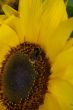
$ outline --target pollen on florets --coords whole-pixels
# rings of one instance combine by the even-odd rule
[[[0,91],[3,91],[1,92],[0,93],[0,99],[3,103],[8,109],[9,110],[38,110],[39,106],[44,103],[45,94],[47,93],[48,89],[47,87],[50,74],[51,74],[50,69],[50,64],[49,59],[46,58],[46,55],[43,49],[38,45],[32,43],[24,42],[24,43],[17,46],[18,47],[11,48],[11,49],[6,56],[3,62],[2,61],[2,66],[0,70],[0,87]]]

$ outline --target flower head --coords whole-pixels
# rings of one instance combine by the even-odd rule
[[[9,110],[61,110],[72,110],[73,108],[73,76],[72,71],[73,65],[73,48],[72,43],[73,45],[73,39],[70,39],[70,35],[72,34],[73,28],[73,18],[68,19],[66,11],[66,7],[63,0],[54,0],[56,1],[50,0],[20,0],[19,2],[19,6],[18,11],[14,10],[14,9],[7,5],[2,6],[5,13],[5,19],[1,17],[0,34],[0,76],[1,74],[0,81],[0,96],[1,106],[2,110],[7,108]]]

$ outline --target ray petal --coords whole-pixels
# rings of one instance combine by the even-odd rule
[[[54,61],[55,57],[61,52],[64,47],[66,43],[69,38],[70,35],[73,30],[73,18],[72,18],[70,19],[69,19],[61,23],[53,34],[51,38],[45,37],[46,38],[42,37],[42,39],[40,40],[40,44],[42,47],[43,45],[47,54],[47,57],[49,57],[51,61]]]
[[[67,67],[66,71],[62,77],[62,79],[69,81],[73,86],[73,64],[71,64]]]
[[[4,24],[1,26],[0,27],[0,63],[2,62],[5,56],[9,51],[11,48],[16,46],[20,43],[19,42],[17,35],[11,28]],[[0,65],[0,66],[1,66],[2,65]]]
[[[59,75],[59,77],[63,76],[65,71],[66,71],[67,67],[70,66],[71,63],[72,65],[73,61],[73,47],[69,48],[69,49],[64,51],[58,55],[54,62],[53,62],[51,70],[52,72],[52,76],[55,77],[55,76],[58,77]],[[59,73],[60,71],[60,75]]]
[[[18,16],[18,12],[14,9],[8,5],[3,5],[2,8],[4,12],[6,15],[6,16],[10,16],[14,14],[14,15]]]
[[[45,9],[43,11],[42,15],[40,16],[42,16],[41,19],[41,26],[40,24],[41,28],[40,33],[41,35],[41,39],[43,35],[45,37],[50,37],[50,33],[51,35],[59,24],[61,22],[67,19],[67,16],[66,7],[63,0],[54,0],[56,1],[51,0],[47,0],[47,1],[43,7],[43,9],[45,6]]]
[[[61,108],[57,100],[54,96],[53,94],[49,93],[47,93],[45,97],[44,104],[42,104],[39,108],[39,110],[61,110]]]
[[[60,22],[66,19],[67,19],[66,7],[63,1],[64,0],[57,1],[59,0],[55,0],[55,2],[52,0],[45,0],[43,3],[42,0],[20,0],[19,7],[19,9],[21,21],[22,26],[21,26],[23,31],[22,31],[24,35],[26,38],[26,40],[32,41],[36,42],[34,41],[39,42],[37,41],[39,37],[40,37],[41,40],[43,36],[45,37],[49,36],[49,35],[52,31],[53,30],[55,29]],[[60,10],[57,10],[58,9]],[[39,35],[40,33],[40,36]]]
[[[55,79],[56,80],[52,80],[50,83],[49,89],[50,91],[56,98],[60,104],[62,108],[62,110],[73,110],[73,85],[72,85],[66,81],[65,80]]]

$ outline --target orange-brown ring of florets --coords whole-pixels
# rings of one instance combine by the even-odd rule
[[[38,110],[39,106],[44,103],[45,94],[48,92],[48,88],[47,88],[49,77],[51,73],[50,70],[50,66],[51,66],[49,61],[50,60],[46,58],[46,55],[43,49],[40,48],[40,46],[32,43],[26,42],[25,42],[21,44],[16,47],[10,49],[9,53],[6,56],[3,62],[2,63],[2,67],[0,69],[0,86],[1,84],[0,89],[0,99],[3,103],[8,109],[9,110]],[[5,68],[6,63],[11,55],[15,54],[16,53],[18,52],[29,55],[31,62],[33,65],[36,72],[38,73],[36,78],[34,82],[34,84],[32,88],[31,93],[29,93],[27,98],[26,99],[22,99],[21,98],[20,103],[17,104],[7,100],[4,96],[3,90],[2,87],[2,77],[4,70],[4,66]],[[36,57],[36,52],[35,53],[35,57],[34,55],[34,51],[39,51],[38,52]]]

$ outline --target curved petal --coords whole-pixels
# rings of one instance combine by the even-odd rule
[[[32,41],[33,42],[37,42],[37,37],[39,33],[39,23],[38,18],[40,11],[40,7],[42,3],[42,0],[20,0],[19,3],[19,10],[21,22],[21,24],[23,36],[25,36],[25,40],[31,42]]]
[[[1,25],[4,21],[5,20],[7,19],[7,16],[3,15],[0,15],[0,27]]]
[[[3,5],[2,8],[4,12],[6,15],[6,16],[10,17],[9,16],[13,15],[18,16],[19,15],[17,11],[11,7],[7,5]]]
[[[73,38],[70,38],[66,43],[66,45],[64,47],[65,51],[66,50],[73,46]]]
[[[31,42],[31,41],[34,41],[34,42],[37,41],[37,35],[36,34],[38,33],[38,30],[37,29],[34,32],[32,28],[32,25],[34,25],[34,23],[33,24],[31,24],[31,22],[29,22],[28,24],[31,25],[30,27],[27,24],[26,27],[24,28],[24,23],[22,22],[24,20],[20,19],[21,17],[19,17],[19,13],[15,10],[9,6],[7,5],[3,5],[3,9],[5,13],[9,18],[4,22],[13,27],[12,28],[14,28],[16,30],[20,37],[21,43],[25,39],[26,41],[30,41]],[[35,32],[37,31],[37,33],[34,35]],[[35,38],[31,36],[35,36]],[[27,38],[24,38],[24,36]],[[13,17],[14,15],[15,17]],[[26,21],[24,21],[26,23]],[[27,28],[27,26],[29,27]],[[23,12],[24,12],[24,9]],[[21,12],[20,15],[21,15]],[[36,23],[37,26],[37,23]],[[28,17],[28,18],[30,18]],[[34,27],[35,28],[35,26]],[[32,14],[31,14],[32,15]],[[12,17],[11,17],[12,16]],[[25,19],[24,19],[25,20]],[[25,32],[26,31],[26,32]]]
[[[41,16],[42,16],[41,19],[40,29],[41,28],[40,30],[41,38],[44,37],[50,37],[50,36],[54,31],[59,24],[61,22],[67,19],[67,16],[66,7],[63,0],[54,0],[56,1],[51,0],[47,0],[47,1],[44,6],[45,8]]]
[[[16,46],[20,43],[19,42],[18,38],[16,34],[11,28],[4,24],[2,26],[1,24],[0,31],[0,63],[4,60],[5,55],[8,53],[11,48]],[[2,65],[0,65],[0,66],[1,66]]]
[[[22,32],[22,28],[20,22],[19,14],[16,10],[11,7],[7,5],[3,5],[3,8],[2,6],[4,13],[5,11],[6,16],[8,16],[8,17],[5,21],[4,19],[4,23],[8,25],[13,29],[15,30],[19,37],[20,42],[22,43],[24,40],[24,36]]]
[[[61,108],[55,97],[54,98],[53,94],[49,93],[47,93],[45,97],[44,103],[39,107],[39,110],[61,110]]]
[[[64,14],[64,19],[67,18],[67,15],[66,15],[66,9],[65,9],[66,8],[64,4],[63,0],[60,1],[57,0],[55,2],[53,2],[51,0],[48,1],[46,0],[45,3],[44,2],[42,2],[42,0],[36,0],[34,1],[34,0],[25,0],[25,1],[24,0],[21,0],[19,1],[19,12],[20,12],[20,18],[21,18],[21,26],[20,27],[21,27],[21,29],[22,30],[21,33],[23,33],[23,35],[22,36],[25,36],[25,39],[26,41],[30,41],[31,42],[32,41],[32,42],[37,42],[39,35],[40,32],[39,33],[40,21],[41,21],[41,18],[43,19],[45,16],[46,11],[48,11],[48,13],[47,13],[48,15],[46,17],[48,19],[48,18],[51,18],[50,20],[54,21],[52,19],[52,17],[50,17],[50,15],[52,13],[53,19],[55,19],[56,23],[54,26],[56,27],[57,21],[59,20],[60,21],[60,19],[62,19]],[[6,5],[3,6],[3,9],[7,15],[8,16],[12,15],[12,14],[17,15],[17,12],[13,9],[10,7]],[[57,13],[59,15],[59,12],[61,16],[60,17],[60,19],[59,19],[59,17],[58,17],[58,20],[56,19],[57,18],[57,14],[56,17],[54,17],[54,12],[56,12],[57,11]],[[43,25],[43,23],[41,23],[42,24],[42,27],[45,27],[45,25]],[[56,10],[54,9],[55,11],[53,12],[53,8],[56,8]],[[57,11],[57,8],[59,8],[61,10]],[[44,19],[45,20],[45,24],[47,24],[46,22],[46,19]],[[59,7],[56,8],[56,6],[59,6]],[[44,13],[43,15],[42,13]],[[45,33],[47,33],[44,31]],[[46,11],[43,10],[46,10]],[[52,3],[54,3],[52,4]],[[52,10],[50,11],[50,10]],[[61,11],[61,13],[60,12]],[[49,23],[51,23],[49,22]],[[49,26],[49,24],[48,25]],[[51,25],[51,26],[53,26]],[[61,6],[61,7],[60,6]],[[60,7],[60,8],[59,7]],[[51,12],[52,11],[52,12]],[[63,15],[62,15],[63,14]],[[48,15],[49,15],[49,16]],[[41,17],[42,16],[42,17]],[[49,20],[48,20],[49,21]],[[45,29],[45,28],[44,28]],[[42,33],[43,33],[43,32]]]
[[[40,44],[45,47],[45,52],[46,50],[47,55],[51,60],[52,62],[54,60],[57,55],[61,52],[65,45],[65,44],[67,41],[70,35],[70,34],[73,30],[73,18],[69,19],[61,23],[53,34],[51,38],[50,39],[47,37],[44,38],[43,36],[41,40],[40,38]]]
[[[10,47],[15,46],[18,44],[19,44],[19,42],[16,32],[13,30],[8,26],[4,24],[2,24],[0,28],[0,42],[2,42],[6,44],[8,46],[12,46]]]
[[[67,69],[62,77],[63,79],[68,81],[69,82],[73,85],[73,64],[72,64],[68,66]]]
[[[62,110],[73,110],[73,85],[72,85],[66,81],[58,79],[56,79],[51,81],[50,80],[50,85],[48,89],[50,90],[50,91],[56,98],[60,104],[62,108]]]
[[[21,24],[20,23],[20,19],[17,17],[13,15],[12,14],[9,18],[8,16],[8,19],[4,20],[4,24],[6,24],[14,30],[17,34],[20,42],[23,43],[25,38],[23,35],[22,30]]]
[[[63,76],[65,71],[66,71],[67,67],[73,63],[73,47],[69,48],[69,49],[64,51],[58,55],[54,62],[53,62],[51,70],[52,71],[52,75],[53,77],[57,77],[60,76],[59,77]],[[61,74],[59,74],[59,73],[60,73]]]
[[[56,28],[56,24],[57,26],[61,21],[67,19],[66,7],[65,6],[63,0],[55,0],[55,2],[51,0],[45,0],[43,3],[42,0],[20,0],[19,5],[19,9],[21,21],[23,33],[26,38],[24,39],[31,41],[31,38],[33,42],[36,42],[34,41],[39,42],[37,41],[40,36],[40,39],[42,39],[42,35],[43,37],[45,33],[45,37],[47,37],[46,34],[46,29],[47,29],[47,33],[48,35],[50,30],[49,31],[50,27],[52,32],[53,27],[54,28]],[[64,16],[65,14],[64,19],[61,18],[63,18],[63,14]],[[47,28],[48,25],[48,29],[49,28],[48,30]],[[41,34],[41,36],[38,35]]]
[[[7,17],[9,18],[5,20],[4,23],[11,27],[17,34],[20,42],[23,43],[24,41],[33,42],[31,43],[36,43],[37,41],[37,36],[32,37],[32,36],[29,32],[29,30],[32,30],[30,29],[26,31],[28,32],[24,34],[23,35],[23,31],[22,27],[24,26],[22,26],[20,18],[13,15],[9,16],[11,17]],[[28,26],[28,28],[29,28],[29,27]],[[25,31],[25,30],[24,29],[24,31]],[[32,34],[32,31],[31,32]],[[28,36],[28,34],[29,34],[29,35]]]

